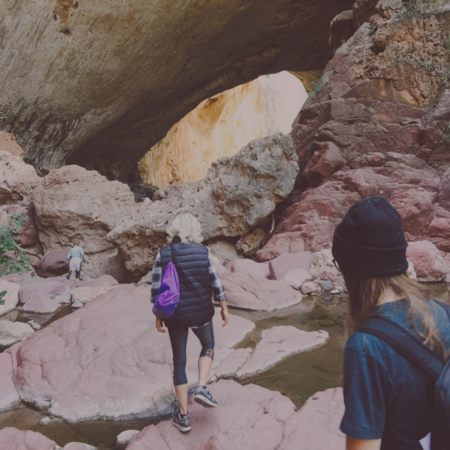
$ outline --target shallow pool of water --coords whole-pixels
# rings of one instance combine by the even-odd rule
[[[300,305],[272,313],[231,310],[232,314],[247,318],[255,322],[256,328],[237,348],[253,347],[260,341],[262,332],[275,326],[290,325],[305,331],[325,330],[331,335],[326,344],[319,348],[291,356],[258,376],[244,380],[242,384],[254,383],[265,388],[278,391],[290,398],[299,409],[313,393],[342,385],[343,352],[345,344],[344,320],[347,303],[346,297],[326,296],[305,297]],[[155,424],[167,418],[133,420],[129,421],[98,421],[75,424],[57,423],[49,425],[43,425],[38,422],[47,415],[43,412],[22,404],[13,410],[0,415],[0,429],[9,426],[37,431],[54,440],[58,445],[63,446],[69,442],[83,442],[105,450],[124,450],[116,444],[116,437],[123,431],[130,429],[140,430],[151,424]],[[448,288],[443,285],[426,285],[428,295],[450,304]],[[57,316],[48,321],[46,325],[69,313],[69,309],[63,308]]]

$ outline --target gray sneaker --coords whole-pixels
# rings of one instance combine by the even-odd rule
[[[178,428],[181,432],[185,433],[191,430],[191,424],[189,416],[190,415],[186,415],[182,417],[181,414],[180,410],[175,410],[172,414],[172,422],[174,426]]]
[[[218,405],[216,401],[212,396],[210,392],[207,387],[204,387],[199,385],[196,390],[194,398],[194,401],[204,406],[216,407]]]

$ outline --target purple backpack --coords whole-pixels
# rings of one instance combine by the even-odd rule
[[[179,277],[174,262],[170,261],[167,265],[164,271],[156,300],[153,307],[153,313],[160,318],[164,319],[172,317],[180,301]],[[171,259],[174,260],[172,249],[172,245],[170,245]]]

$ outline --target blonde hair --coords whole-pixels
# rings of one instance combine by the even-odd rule
[[[430,300],[424,295],[424,290],[419,286],[417,282],[409,278],[406,273],[389,277],[374,277],[361,274],[344,267],[340,268],[347,287],[349,299],[348,312],[346,322],[346,329],[348,336],[357,331],[364,322],[374,313],[380,298],[384,291],[388,288],[392,289],[397,296],[401,296],[407,299],[410,304],[409,324],[412,329],[420,338],[424,340],[424,343],[437,352],[445,359],[447,354],[443,343],[437,331],[434,317],[430,309],[429,304]],[[421,318],[424,331],[423,333],[415,328],[414,319],[417,315]]]
[[[202,229],[201,225],[198,219],[192,215],[188,213],[184,213],[177,216],[171,224],[167,230],[168,237],[171,241],[175,235],[178,235],[183,243],[187,243],[192,242],[199,243],[203,242]]]

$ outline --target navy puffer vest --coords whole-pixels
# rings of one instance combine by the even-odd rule
[[[165,247],[160,251],[162,265],[164,270],[167,264],[171,261],[175,263],[179,277],[180,285],[180,302],[172,318],[163,320],[168,328],[173,328],[188,327],[202,325],[210,321],[214,315],[215,311],[212,301],[212,284],[210,280],[208,250],[205,246],[193,243],[186,244],[182,243],[172,244],[173,254],[174,257],[172,261],[171,255],[170,246]]]

